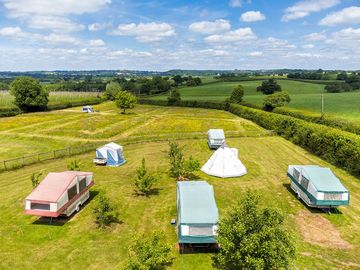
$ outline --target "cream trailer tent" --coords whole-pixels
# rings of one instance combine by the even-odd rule
[[[93,107],[91,106],[85,106],[82,108],[82,112],[89,113],[93,113],[94,111]]]
[[[220,147],[225,141],[225,135],[223,129],[209,129],[207,135],[208,133],[208,144],[210,149],[216,149]]]
[[[57,217],[61,215],[69,216],[76,211],[79,211],[80,207],[89,197],[89,189],[94,184],[93,179],[93,174],[90,172],[67,171],[58,173],[58,172],[49,173],[46,177],[32,192],[25,200],[25,214],[49,217]]]
[[[350,196],[348,191],[330,169],[314,165],[289,165],[287,174],[291,181],[291,187],[297,195],[299,199],[301,198],[309,207],[326,208],[336,207],[342,205],[349,205]]]

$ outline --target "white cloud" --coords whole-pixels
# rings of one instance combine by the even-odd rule
[[[251,52],[247,55],[254,57],[259,57],[263,55],[263,52],[261,51],[253,51],[255,52]]]
[[[91,40],[89,41],[89,45],[92,47],[101,47],[105,45],[105,42],[101,39],[94,39],[96,40]]]
[[[253,40],[257,38],[251,28],[247,27],[248,28],[241,28],[231,31],[226,32],[222,34],[215,35],[211,35],[205,38],[205,41],[211,43],[220,43],[235,42],[242,41]]]
[[[135,37],[139,42],[150,42],[159,41],[165,38],[170,37],[175,35],[175,31],[173,27],[169,24],[165,23],[160,23],[152,22],[150,23],[141,23],[137,24],[133,23],[127,24],[122,24],[118,26],[115,30],[111,32],[112,35],[131,36]]]
[[[91,31],[100,31],[105,29],[111,26],[111,23],[95,23],[88,25],[88,30]]]
[[[244,13],[240,16],[240,20],[241,20],[245,22],[252,22],[261,21],[266,19],[265,15],[263,14],[259,11],[249,11]]]
[[[85,1],[73,0],[3,0],[4,6],[8,11],[7,17],[19,19],[26,22],[29,27],[37,29],[48,29],[60,32],[70,32],[84,30],[84,26],[69,19],[67,16],[72,14],[77,15],[96,12],[111,3],[111,0],[87,0]]]
[[[341,24],[359,24],[360,22],[360,7],[352,6],[353,7],[348,7],[336,12],[334,12],[328,15],[319,22],[320,25],[329,26],[333,26]]]
[[[200,53],[200,54],[208,56],[228,56],[229,54],[230,53],[224,50],[207,49],[204,50],[197,51]]]
[[[360,46],[360,28],[353,28],[349,28],[343,29],[333,33],[332,33],[331,37],[325,42],[328,44],[336,45],[343,49],[347,48],[353,50],[351,54],[360,54],[358,53],[358,49]]]
[[[128,56],[135,57],[148,57],[152,56],[152,53],[143,51],[135,51],[131,49],[123,49],[125,50],[120,50],[112,51],[107,54],[109,58],[118,58],[123,56],[126,57],[130,57]]]
[[[325,33],[323,32],[318,33],[314,32],[315,33],[311,33],[302,37],[304,39],[308,41],[319,41],[326,40],[327,37]]]
[[[304,44],[302,47],[302,48],[307,49],[311,49],[315,47],[313,44]]]
[[[282,21],[288,21],[297,19],[305,17],[309,15],[314,12],[318,12],[325,9],[332,7],[340,3],[342,1],[338,0],[304,0],[294,4],[293,6],[288,7],[285,11],[285,13],[282,18]]]
[[[64,44],[77,45],[81,42],[76,38],[71,36],[66,35],[56,34],[52,33],[52,34],[45,36],[43,36],[43,40],[49,43],[54,44]]]
[[[230,30],[231,26],[228,20],[220,19],[218,19],[213,22],[207,21],[196,22],[191,24],[190,23],[189,29],[190,31],[202,34],[212,34],[219,33]]]
[[[24,38],[26,35],[26,33],[22,31],[20,27],[3,27],[5,28],[0,28],[0,36],[15,38],[19,38],[17,39]]]
[[[28,19],[28,25],[30,28],[39,29],[50,29],[56,32],[71,32],[83,30],[85,27],[84,25],[76,23],[72,21],[66,17],[52,16],[33,16]]]
[[[41,15],[49,15],[64,16],[70,14],[77,14],[92,13],[97,11],[105,7],[112,2],[109,0],[88,0],[84,1],[74,0],[15,0],[4,0],[4,4],[5,8],[9,10],[10,16],[15,18],[28,16],[29,14],[34,15],[34,14]]]

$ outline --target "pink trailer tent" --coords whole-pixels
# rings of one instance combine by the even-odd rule
[[[46,177],[32,192],[26,199],[25,204],[25,214],[49,217],[57,217],[61,215],[69,216],[80,209],[80,207],[89,197],[89,188],[94,185],[93,178],[93,173],[89,172],[69,171],[57,172],[49,173]]]

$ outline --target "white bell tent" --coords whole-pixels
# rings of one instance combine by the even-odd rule
[[[229,148],[225,143],[216,150],[210,158],[201,169],[206,174],[222,178],[239,177],[243,175],[247,174],[247,169],[243,164],[238,158],[238,152],[236,148]]]
[[[119,166],[125,163],[126,162],[123,154],[123,150],[122,146],[112,142],[112,143],[107,144],[97,149],[96,150],[96,157],[99,158],[105,158],[107,162],[106,165],[109,166]]]

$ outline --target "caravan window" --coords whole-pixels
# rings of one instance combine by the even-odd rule
[[[295,169],[293,171],[293,175],[296,180],[298,180],[300,175],[299,171]]]
[[[46,203],[31,203],[31,210],[50,210],[50,204]]]
[[[192,236],[206,236],[213,235],[213,229],[212,227],[194,226],[190,226],[189,234]]]
[[[69,188],[67,192],[68,192],[68,200],[70,200],[75,196],[77,195],[77,187],[75,184],[73,187]]]
[[[306,177],[302,176],[301,179],[301,184],[306,190],[308,188],[309,182],[309,181]]]
[[[79,192],[82,192],[86,187],[86,177],[85,177],[79,181]]]

